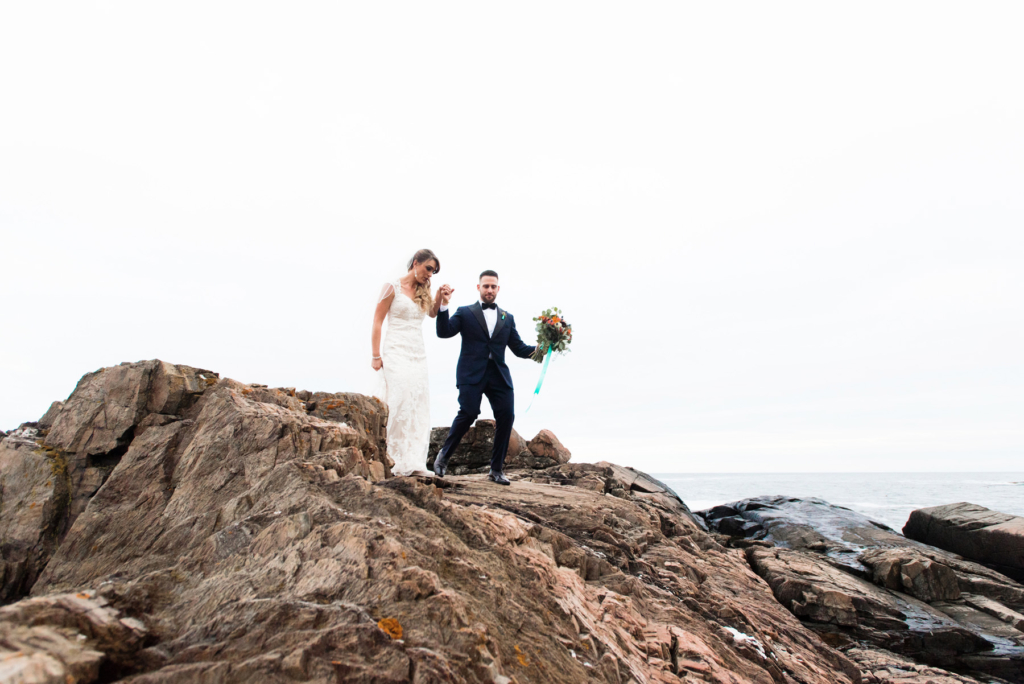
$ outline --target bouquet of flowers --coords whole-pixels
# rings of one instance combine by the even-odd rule
[[[569,351],[568,346],[572,340],[572,328],[564,319],[561,312],[557,307],[543,311],[541,315],[532,319],[538,323],[536,327],[537,335],[537,348],[532,358],[539,363],[543,361],[549,350],[553,353],[565,353]]]

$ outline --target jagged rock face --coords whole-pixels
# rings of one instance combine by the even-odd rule
[[[35,582],[56,546],[66,518],[70,500],[70,493],[66,479],[66,461],[60,460],[60,454],[43,452],[37,443],[41,438],[36,428],[24,425],[0,441],[0,602],[5,602],[26,594]]]
[[[570,454],[550,431],[544,430],[530,442],[526,441],[513,429],[505,461],[506,469],[526,468],[542,469],[568,462]],[[495,420],[484,419],[477,421],[467,432],[459,446],[451,456],[448,463],[450,473],[454,475],[485,473],[489,471],[495,436]],[[430,470],[450,431],[449,427],[432,428],[427,463]]]
[[[57,449],[98,460],[123,453],[132,439],[133,430],[149,414],[177,415],[194,403],[210,385],[215,384],[219,375],[208,371],[156,361],[123,364],[85,375],[55,418],[46,438],[47,445]]]
[[[137,430],[154,423],[173,421],[217,381],[217,373],[155,361],[122,364],[84,375],[66,402],[54,402],[37,424],[25,424],[16,434],[0,441],[0,504],[23,514],[0,519],[0,600],[8,600],[28,593],[60,540],[105,481],[134,438]]]
[[[217,380],[177,413],[136,411],[128,447],[60,543],[29,598],[0,609],[0,632],[19,673],[39,672],[39,681],[224,682],[608,682],[853,683],[861,678],[855,664],[825,644],[779,604],[739,551],[724,548],[700,528],[672,491],[640,473],[608,464],[563,464],[547,470],[515,470],[512,487],[499,487],[476,475],[436,480],[391,477],[366,446],[377,438],[372,431],[326,419],[315,395]],[[88,427],[64,429],[72,445],[117,445],[125,433],[96,421],[99,414],[74,409]]]
[[[171,477],[180,459],[195,460],[194,454],[201,453],[204,459],[235,459],[235,473],[246,461],[238,452],[266,459],[289,449],[311,454],[309,463],[327,478],[354,472],[379,480],[389,473],[385,452],[387,409],[375,399],[353,394],[305,393],[308,404],[293,391],[219,380],[217,373],[155,360],[126,364],[86,374],[66,402],[54,402],[39,423],[27,424],[0,442],[0,601],[8,601],[30,592],[60,541],[123,461],[128,461],[104,496],[126,512],[122,521],[150,525],[150,521],[133,511],[134,501],[123,496],[170,497],[177,483]],[[133,552],[159,564],[158,547],[139,547]],[[77,548],[72,544],[61,546],[63,552],[90,558],[89,547]],[[258,415],[266,432],[258,433],[246,422]],[[90,543],[117,543],[107,533]],[[248,440],[234,439],[235,433],[249,435]],[[200,497],[193,505],[206,505]],[[223,400],[229,394],[237,401]]]
[[[340,422],[352,428],[364,438],[357,447],[370,462],[378,461],[386,463],[389,468],[394,464],[386,455],[386,437],[387,413],[385,405],[375,398],[355,393],[341,392],[335,393],[317,392],[313,393],[305,392],[305,409],[309,414],[327,421]]]
[[[971,670],[1016,681],[1024,681],[1024,632],[1014,627],[1014,615],[1024,599],[1024,588],[989,568],[907,538],[855,512],[818,500],[773,496],[743,500],[698,513],[726,544],[745,548],[752,567],[768,582],[779,601],[838,644],[848,644],[850,638],[947,668]]]
[[[54,401],[43,416],[39,420],[37,424],[39,428],[46,429],[50,429],[64,407],[64,402],[58,401]]]
[[[350,427],[307,415],[303,409],[291,405],[296,399],[224,380],[199,400],[193,418],[148,427],[140,432],[102,489],[91,499],[88,514],[79,519],[46,568],[34,592],[79,586],[97,577],[118,571],[135,575],[172,566],[180,555],[206,544],[217,555],[222,545],[232,548],[246,537],[245,528],[217,534],[247,515],[264,488],[273,486],[287,491],[300,483],[276,468],[281,462],[322,477],[335,479],[353,472],[376,481],[384,478],[383,464],[367,461],[358,448],[363,437]]]
[[[963,502],[913,511],[903,530],[906,537],[947,550],[991,567],[1019,582],[1024,582],[1024,518],[994,511],[975,504]]]

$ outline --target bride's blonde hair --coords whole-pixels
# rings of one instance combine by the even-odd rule
[[[426,284],[421,284],[417,283],[413,299],[424,312],[429,312],[432,306],[432,297],[429,282]],[[408,263],[407,270],[411,271],[416,264],[421,264],[431,260],[435,262],[437,268],[432,275],[436,275],[440,269],[440,262],[432,250],[426,249],[421,249],[415,253]]]

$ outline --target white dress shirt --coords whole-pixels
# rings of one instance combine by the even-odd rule
[[[489,309],[483,309],[482,313],[485,319],[487,325],[489,337],[492,337],[496,326],[497,318],[497,308],[491,308]]]

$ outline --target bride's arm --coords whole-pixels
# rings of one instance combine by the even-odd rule
[[[383,366],[380,349],[381,335],[381,330],[383,322],[388,313],[392,302],[395,296],[394,288],[389,285],[385,285],[375,310],[371,334],[371,345],[372,355],[371,364],[374,370],[380,370]]]
[[[434,300],[430,310],[429,309],[428,315],[432,318],[436,318],[436,317],[441,305],[441,289],[439,288],[435,294]]]

